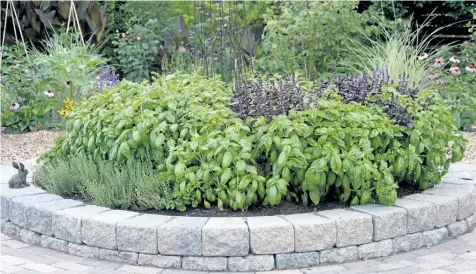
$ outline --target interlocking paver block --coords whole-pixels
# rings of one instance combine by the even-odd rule
[[[402,208],[389,206],[385,206],[374,204],[366,204],[368,205],[356,206],[351,207],[352,210],[354,210],[371,215],[373,223],[373,240],[378,241],[392,238],[406,234],[407,230],[407,211]]]
[[[85,217],[82,220],[82,224],[81,231],[82,241],[86,244],[92,246],[101,247],[109,249],[117,249],[117,234],[116,228],[117,224],[121,221],[126,220],[139,215],[138,213],[120,210],[110,210],[112,211],[107,211]]]
[[[424,231],[429,230],[434,228],[436,224],[436,218],[437,218],[434,204],[426,202],[407,199],[400,199],[400,198],[396,200],[395,205],[404,209],[407,210],[407,233],[412,233]]]
[[[294,252],[294,232],[293,225],[284,219],[274,216],[264,216],[262,217],[251,217],[247,218],[247,221],[250,233],[250,249],[253,254],[272,254]]]
[[[182,256],[175,256],[159,255],[155,255],[139,253],[138,262],[139,265],[150,265],[155,266],[161,268],[180,268],[182,264],[181,259],[182,261]]]
[[[68,250],[68,242],[66,241],[43,235],[41,237],[41,245],[42,247],[52,249],[63,252],[67,252]]]
[[[462,221],[461,221],[450,224],[447,226],[448,232],[449,237],[454,238],[455,238],[466,233],[468,229],[468,226],[466,221],[464,220]]]
[[[336,226],[335,221],[312,214],[296,214],[292,215],[287,215],[282,217],[293,225],[294,229],[294,238],[295,250],[296,252],[317,251],[332,248],[336,243]]]
[[[249,251],[249,234],[248,227],[244,220],[240,218],[211,218],[202,229],[203,253],[204,256],[246,256]]]
[[[117,224],[117,244],[119,250],[138,252],[154,254],[158,253],[157,245],[158,241],[157,235],[158,227],[173,218],[168,216],[145,214],[122,221]]]
[[[447,239],[448,239],[448,230],[445,226],[441,228],[436,229],[422,232],[423,238],[423,242],[424,246],[428,246],[427,247],[435,245]]]
[[[68,270],[71,271],[83,272],[88,270],[92,268],[91,266],[70,262],[57,262],[57,263],[50,265],[57,268]]]
[[[275,267],[275,263],[273,255],[249,255],[245,257],[228,257],[228,269],[231,271],[269,271]]]
[[[186,270],[209,271],[221,271],[227,269],[227,257],[192,257],[186,256],[182,258],[182,268]]]
[[[475,210],[476,193],[472,190],[476,188],[472,186],[465,186],[461,187],[457,187],[449,188],[443,187],[430,189],[423,192],[425,194],[444,196],[452,197],[457,198],[458,208],[457,220],[463,220],[468,217],[474,214]]]
[[[82,257],[93,258],[98,258],[99,256],[99,248],[95,247],[91,247],[86,245],[81,245],[74,243],[69,243],[68,246],[68,253],[78,256]]]
[[[120,263],[137,264],[138,260],[138,253],[134,252],[122,251],[99,248],[99,259]]]
[[[406,252],[417,249],[423,246],[423,237],[422,233],[412,233],[414,234],[409,234],[394,238],[392,240],[394,252]]]
[[[358,250],[357,246],[348,246],[350,247],[337,248],[333,248],[328,250],[324,250],[320,252],[320,262],[321,264],[326,263],[342,263],[356,261],[358,258]]]
[[[51,194],[40,194],[36,195],[15,197],[10,200],[9,207],[9,218],[11,222],[28,229],[27,212],[27,208],[28,206],[43,202],[47,202],[55,200],[59,200],[62,199],[60,196]]]
[[[414,194],[406,196],[402,199],[418,200],[419,201],[429,202],[435,205],[436,227],[442,227],[447,225],[456,221],[457,216],[458,212],[458,202],[457,198],[444,196],[423,194]]]
[[[202,228],[208,220],[208,218],[196,217],[178,217],[158,227],[158,250],[160,254],[173,255],[187,255],[191,256],[202,255]]]
[[[27,196],[45,193],[45,191],[39,188],[33,187],[27,187],[29,188],[16,189],[2,188],[0,196],[1,206],[1,218],[4,218],[5,220],[9,220],[9,204],[11,199],[15,197],[23,196]]]
[[[275,258],[276,262],[276,268],[281,269],[291,269],[304,268],[319,265],[319,252],[303,252],[301,253],[276,254]]]
[[[53,236],[52,229],[52,216],[55,211],[66,209],[68,208],[79,207],[84,205],[83,203],[78,201],[67,199],[62,199],[58,200],[54,200],[54,201],[38,203],[27,206],[27,221],[29,229],[36,232],[49,236]]]
[[[56,272],[60,269],[47,265],[48,264],[36,263],[28,263],[21,265],[21,267],[41,273],[51,273]]]
[[[358,246],[358,255],[360,259],[364,260],[381,257],[387,256],[393,253],[393,249],[392,240],[388,239],[382,241],[365,244]]]
[[[372,241],[373,233],[373,224],[371,215],[344,209],[336,209],[332,210],[328,210],[319,212],[317,214],[324,217],[335,221],[336,223],[337,234],[336,245],[338,247],[343,247],[347,246],[363,244]]]
[[[109,208],[96,206],[92,205],[86,205],[86,206],[71,208],[58,211],[54,212],[52,218],[52,232],[55,237],[64,240],[80,244],[82,243],[81,234],[81,230],[82,218],[110,210]]]

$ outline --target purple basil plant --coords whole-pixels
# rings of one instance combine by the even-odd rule
[[[119,84],[120,82],[117,78],[116,71],[115,73],[115,68],[110,66],[101,66],[96,76],[96,87],[97,91],[101,92],[105,89],[111,88]]]

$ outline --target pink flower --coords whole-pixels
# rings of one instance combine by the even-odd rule
[[[2,74],[0,74],[0,79],[4,78],[4,75]]]
[[[435,59],[435,61],[434,66],[436,67],[440,67],[444,66],[444,62],[445,63],[443,58],[441,57],[439,57]]]
[[[439,73],[430,73],[428,77],[431,81],[432,80],[435,79],[439,77]]]
[[[20,106],[18,103],[12,103],[10,107],[10,109],[14,111],[18,109]]]
[[[472,73],[476,72],[476,68],[475,68],[473,63],[470,64],[470,65],[466,67],[466,71],[470,73]]]
[[[17,63],[15,63],[13,64],[12,65],[13,68],[18,68],[19,66],[19,64]]]
[[[6,56],[9,54],[6,52],[0,52],[0,57]]]
[[[453,63],[451,69],[450,67],[450,72],[455,75],[460,75],[461,73],[460,69],[454,64]]]
[[[436,83],[440,85],[444,83],[442,80],[437,80]]]

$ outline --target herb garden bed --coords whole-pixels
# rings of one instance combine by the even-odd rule
[[[20,239],[28,243],[58,250],[76,255],[132,264],[149,265],[165,268],[211,271],[258,271],[307,267],[319,264],[337,263],[374,258],[433,245],[473,230],[476,223],[476,166],[456,163],[440,184],[419,194],[413,194],[396,200],[396,206],[367,205],[321,211],[310,213],[260,217],[234,218],[178,217],[131,212],[84,204],[78,201],[65,199],[33,187],[18,189],[3,189],[1,195],[1,229],[3,233]]]

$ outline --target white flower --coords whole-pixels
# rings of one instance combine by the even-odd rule
[[[450,69],[450,72],[455,75],[460,75],[461,73],[460,69],[459,69],[454,63]]]
[[[452,56],[449,60],[450,62],[458,64],[459,62],[460,64],[460,60],[455,56]]]
[[[439,57],[435,59],[435,61],[434,66],[437,67],[442,67],[444,64],[444,59],[441,57]]]
[[[49,90],[47,90],[43,93],[48,97],[54,97],[54,93]]]
[[[423,60],[427,58],[428,58],[428,54],[427,54],[423,52],[422,51],[418,57],[419,60]]]
[[[431,81],[432,80],[439,77],[439,73],[430,73],[428,77]]]
[[[6,56],[9,54],[6,52],[0,52],[0,57]]]
[[[19,109],[20,105],[21,104],[16,103],[12,103],[10,107],[10,109],[14,111],[18,109]]]
[[[470,65],[466,67],[466,71],[470,73],[472,73],[476,72],[476,67],[475,69],[474,64],[471,63]]]
[[[25,68],[24,71],[25,73],[29,73],[31,71],[29,69]]]

